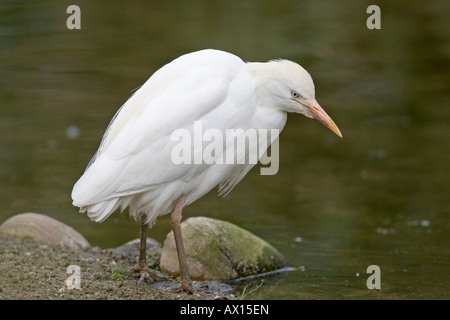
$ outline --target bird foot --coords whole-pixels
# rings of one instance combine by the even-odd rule
[[[185,293],[193,295],[206,296],[201,290],[197,290],[193,288],[192,282],[187,282],[189,281],[182,280],[180,286],[170,289],[171,292],[176,293]]]
[[[167,278],[166,277],[162,277],[157,275],[148,268],[148,266],[144,265],[137,264],[127,272],[130,274],[139,273],[140,275],[139,282],[138,280],[138,285],[139,285],[149,278],[156,282],[167,280]]]
[[[171,280],[167,277],[162,277],[157,275],[149,269],[147,265],[143,265],[137,264],[135,266],[127,270],[119,270],[111,268],[107,268],[108,271],[123,275],[128,274],[136,274],[136,273],[140,274],[139,280],[138,281],[138,285],[141,285],[147,279],[151,278],[155,282]]]
[[[187,293],[188,293],[192,294],[197,293],[193,288],[192,283],[189,281],[182,280],[181,287],[179,289]]]

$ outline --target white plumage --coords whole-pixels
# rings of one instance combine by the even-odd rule
[[[111,122],[104,136],[99,149],[82,176],[74,186],[72,194],[73,204],[81,208],[94,221],[101,222],[116,210],[129,207],[130,215],[137,219],[142,211],[147,214],[147,223],[152,225],[157,217],[171,212],[177,198],[183,194],[187,195],[186,205],[190,204],[220,184],[223,190],[230,191],[254,165],[211,164],[175,165],[171,160],[171,151],[175,144],[170,138],[174,130],[184,128],[192,132],[194,121],[201,121],[204,129],[211,128],[220,129],[225,133],[226,128],[283,129],[286,122],[287,111],[295,111],[311,117],[310,109],[300,108],[301,104],[283,103],[286,97],[292,98],[291,92],[298,92],[304,100],[314,99],[314,86],[308,73],[301,66],[286,60],[277,60],[266,63],[246,63],[236,56],[222,51],[208,49],[183,55],[158,70],[148,80],[120,109]]]
[[[98,150],[82,176],[75,185],[72,192],[73,204],[95,221],[102,222],[118,209],[123,210],[128,207],[131,216],[141,221],[141,238],[138,265],[132,271],[141,273],[142,278],[150,276],[146,261],[146,242],[147,226],[153,224],[158,216],[171,213],[171,224],[174,232],[182,280],[182,289],[193,293],[184,250],[180,225],[182,208],[198,199],[217,186],[222,194],[228,193],[244,176],[254,166],[254,162],[238,162],[255,156],[258,160],[275,137],[269,135],[263,138],[266,143],[265,147],[259,144],[262,130],[282,130],[286,122],[288,112],[295,112],[320,121],[338,135],[342,136],[336,125],[315,100],[314,84],[308,72],[296,63],[286,60],[274,60],[264,63],[246,63],[233,54],[210,49],[183,55],[158,70],[148,80],[118,111],[108,127]],[[248,137],[248,146],[257,143],[264,150],[256,150],[249,148],[236,148],[233,163],[221,163],[220,161],[176,164],[171,154],[178,143],[171,138],[174,132],[182,129],[195,139],[196,126],[199,122],[204,130],[213,129],[223,135],[223,144],[214,153],[215,160],[227,153],[234,145],[233,136],[227,133],[230,129],[255,130],[258,135]],[[201,140],[200,144],[193,143],[189,150],[191,154],[204,150],[206,142]]]

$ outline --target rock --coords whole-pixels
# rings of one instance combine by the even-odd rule
[[[128,256],[132,254],[133,254],[137,255],[139,251],[140,242],[139,238],[129,241],[122,245],[118,247],[110,249],[114,252],[114,254],[121,256]],[[154,248],[160,248],[161,244],[156,240],[152,238],[147,238],[146,242],[146,246],[147,250],[150,250]]]
[[[276,270],[286,266],[286,262],[283,256],[272,246],[265,241],[248,231],[227,222],[204,217],[188,218],[181,226],[190,277],[195,280],[228,280],[266,272]],[[161,253],[160,266],[162,271],[175,276],[180,275],[178,260],[173,233],[171,231],[165,239]]]
[[[128,263],[133,264],[137,263],[137,258],[139,254],[140,240],[139,238],[130,241],[120,246],[115,248],[109,249],[114,255],[124,260],[128,260]],[[147,263],[150,268],[155,268],[159,263],[159,259],[161,251],[161,244],[156,240],[152,238],[147,238],[146,245],[146,249]]]
[[[60,246],[78,250],[86,250],[91,246],[86,239],[78,232],[71,227],[57,220],[42,214],[34,213],[22,213],[9,218],[0,225],[0,232],[9,234],[23,238],[33,238],[53,246]]]

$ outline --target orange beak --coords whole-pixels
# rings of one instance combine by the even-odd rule
[[[302,103],[304,105],[309,109],[313,117],[318,120],[337,135],[342,138],[342,135],[339,129],[332,119],[328,115],[318,103],[315,99],[309,99],[307,100],[303,100]]]

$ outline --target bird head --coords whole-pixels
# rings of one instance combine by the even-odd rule
[[[284,111],[302,114],[307,117],[316,119],[327,127],[340,137],[342,137],[340,130],[328,114],[324,111],[315,98],[315,90],[313,81],[309,73],[302,67],[296,63],[288,60],[279,59],[277,60],[272,60],[266,63],[259,63],[255,64],[257,70],[256,74],[259,79],[258,85],[265,93],[266,99],[270,99],[271,104]]]

